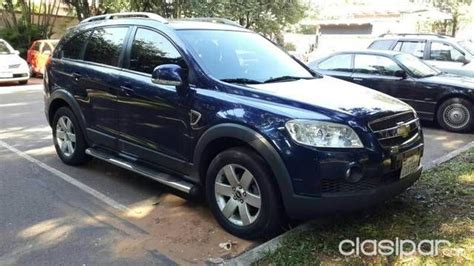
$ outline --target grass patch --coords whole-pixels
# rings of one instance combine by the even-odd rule
[[[385,264],[398,265],[441,264],[474,265],[474,148],[467,152],[446,163],[423,173],[421,179],[411,188],[401,195],[386,203],[367,211],[355,214],[332,217],[319,221],[313,222],[309,231],[301,232],[287,237],[283,242],[281,247],[274,252],[266,254],[264,258],[255,264],[263,265],[272,264],[279,265],[360,264]],[[409,239],[418,243],[422,240],[427,239],[431,240],[440,239],[448,240],[452,246],[441,245],[440,252],[437,256],[424,256],[417,254],[402,257],[398,256],[383,256],[379,255],[371,256],[344,256],[339,253],[339,242],[345,239],[355,240],[358,236],[361,241],[368,239],[381,240]]]

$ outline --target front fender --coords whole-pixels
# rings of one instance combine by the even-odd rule
[[[282,159],[277,151],[266,138],[259,133],[247,127],[238,124],[224,123],[209,128],[201,137],[198,142],[194,152],[194,165],[198,167],[201,163],[202,159],[201,155],[202,155],[205,149],[211,142],[220,138],[234,138],[242,141],[246,143],[256,151],[257,151],[268,164],[274,176],[281,194],[286,210],[293,194],[293,187],[290,176]]]

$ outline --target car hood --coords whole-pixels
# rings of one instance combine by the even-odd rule
[[[443,74],[435,76],[420,79],[423,82],[433,83],[457,87],[469,89],[474,89],[474,78],[470,77],[463,76],[451,74]]]
[[[249,85],[248,86],[273,95],[295,101],[323,108],[345,113],[360,118],[365,118],[388,113],[396,113],[411,110],[413,109],[403,102],[390,96],[365,87],[334,78],[325,76],[323,78],[319,78],[308,80],[300,80],[285,82],[263,84]]]
[[[17,55],[15,54],[0,54],[0,68],[8,68],[9,65],[17,64],[26,63],[26,61]]]

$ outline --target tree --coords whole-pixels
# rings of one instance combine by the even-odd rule
[[[49,0],[51,1],[42,0],[34,4],[32,0],[19,0],[17,1],[9,0],[0,1],[3,8],[1,11],[1,18],[5,27],[0,34],[5,39],[24,55],[31,42],[38,39],[48,39],[53,33],[53,29],[60,6],[60,0]]]
[[[306,7],[298,0],[132,0],[130,3],[130,10],[153,12],[168,18],[197,17],[218,17],[227,18],[237,22],[244,27],[253,29],[267,36],[277,40],[281,39],[281,31],[288,25],[296,23],[303,18]]]
[[[447,27],[450,26],[451,28],[451,35],[454,37],[459,29],[461,22],[465,19],[466,15],[469,15],[469,7],[472,3],[472,0],[433,0],[433,5],[443,11],[451,14],[452,18],[450,21],[446,21],[443,25],[444,31],[447,32]]]

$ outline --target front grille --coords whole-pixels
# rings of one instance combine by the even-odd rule
[[[419,120],[416,116],[415,113],[410,111],[389,116],[377,119],[369,123],[370,128],[376,136],[378,140],[382,147],[387,148],[406,145],[417,138],[420,132],[420,125]]]
[[[15,74],[14,73],[13,78],[15,78],[27,77],[29,75],[26,73],[22,74]]]

